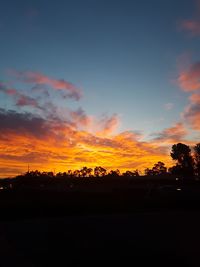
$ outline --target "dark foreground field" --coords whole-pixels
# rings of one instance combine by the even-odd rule
[[[74,216],[70,216],[58,218],[46,218],[23,220],[12,222],[1,222],[0,227],[1,242],[0,246],[1,260],[0,266],[89,266],[185,266],[200,266],[199,246],[200,240],[200,233],[199,229],[200,221],[200,216],[199,212],[186,212],[158,212],[110,215]]]
[[[200,266],[200,190],[199,183],[194,182],[185,184],[181,183],[163,184],[138,184],[131,187],[112,188],[94,191],[92,188],[79,190],[46,190],[30,189],[3,190],[0,194],[1,221],[0,226],[0,266],[111,266]]]

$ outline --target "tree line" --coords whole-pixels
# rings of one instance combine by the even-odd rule
[[[152,169],[146,169],[145,172],[146,175],[157,175],[167,173],[172,174],[179,175],[183,177],[188,177],[188,178],[196,176],[200,177],[200,143],[196,144],[192,149],[189,146],[182,143],[177,143],[172,146],[170,156],[171,154],[171,158],[177,163],[175,165],[171,167],[167,170],[164,163],[160,162],[156,163]]]
[[[185,178],[191,178],[195,176],[200,177],[200,143],[196,144],[192,149],[187,145],[182,143],[177,143],[172,146],[170,156],[175,161],[175,165],[169,168],[166,167],[164,163],[160,161],[155,164],[152,168],[147,168],[144,170],[144,174],[150,176],[170,174],[181,176]],[[69,178],[78,177],[104,177],[106,176],[111,177],[124,176],[129,177],[140,176],[141,174],[139,170],[131,170],[133,171],[128,170],[124,172],[120,173],[119,169],[107,171],[104,167],[98,166],[93,169],[85,166],[79,170],[69,170],[65,172],[55,174],[52,172],[41,172],[37,170],[35,171],[29,171],[23,176],[34,177],[60,177],[64,178],[71,177]]]

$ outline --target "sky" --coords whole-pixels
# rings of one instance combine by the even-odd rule
[[[192,146],[200,141],[200,0],[170,0],[166,1],[154,0],[84,0],[47,1],[43,0],[26,1],[22,0],[2,0],[0,12],[0,177],[12,176],[25,172],[28,165],[33,169],[58,172],[84,167],[102,166],[108,169],[133,170],[143,170],[159,161],[164,161],[167,166],[171,166],[170,149],[174,143],[182,142]]]

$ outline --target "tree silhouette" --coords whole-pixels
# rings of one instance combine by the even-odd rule
[[[60,172],[56,174],[56,177],[59,178],[63,177],[63,173]]]
[[[147,167],[144,171],[145,175],[152,175],[152,170],[148,168]]]
[[[194,154],[195,168],[195,174],[198,176],[200,176],[200,143],[199,143],[195,145],[194,150]]]
[[[72,170],[68,170],[67,173],[71,178],[73,175],[73,171]]]
[[[168,173],[167,172],[167,168],[165,167],[165,163],[164,163],[160,161],[159,162],[155,164],[152,170],[155,176],[156,175],[160,175]]]
[[[80,175],[80,170],[74,170],[73,175],[73,177],[80,177],[81,173]]]
[[[92,177],[93,176],[92,173],[93,169],[91,168],[87,168],[87,175],[88,177]]]
[[[153,168],[152,169],[146,168],[145,171],[145,175],[162,175],[167,173],[167,168],[165,167],[165,163],[164,163],[160,161],[158,163],[154,164]]]
[[[97,177],[102,177],[106,175],[106,169],[102,168],[104,167],[99,166],[97,167],[95,167],[94,170],[94,176]]]
[[[180,143],[176,144],[175,143],[172,147],[171,155],[172,159],[177,161],[177,167],[176,169],[179,173],[180,174],[186,177],[194,174],[194,168],[193,170],[194,165],[193,163],[193,159],[191,155],[191,151],[190,147],[184,144]]]
[[[17,177],[13,178],[12,188],[25,188],[26,186],[34,188],[42,188],[42,190],[46,187],[50,185],[55,187],[59,184],[67,188],[68,186],[72,184],[72,179],[76,180],[76,178],[83,177],[91,177],[95,178],[102,177],[102,180],[112,178],[110,179],[114,181],[116,177],[118,181],[122,178],[130,177],[139,176],[139,170],[132,171],[128,170],[121,174],[118,169],[114,170],[110,170],[109,172],[104,168],[100,166],[96,166],[94,169],[94,175],[93,173],[93,169],[85,166],[83,168],[75,170],[67,170],[64,172],[59,172],[56,174],[47,171],[42,172],[37,170],[33,171],[29,171],[22,175],[18,175]],[[159,161],[151,168],[145,168],[145,175],[152,176],[160,175],[160,179],[165,178],[164,174],[174,174],[179,176],[183,178],[190,178],[194,176],[194,175],[200,177],[200,143],[197,143],[193,148],[194,152],[195,153],[191,154],[191,150],[189,146],[182,143],[178,143],[173,145],[170,153],[173,160],[176,161],[176,165],[169,168],[167,173],[167,169],[164,162]],[[10,179],[7,188],[10,188]]]
[[[80,176],[83,177],[90,177],[92,174],[92,168],[83,167],[80,171]]]
[[[127,170],[127,171],[123,173],[123,176],[130,177],[139,176],[139,174],[138,170],[132,171]]]
[[[109,176],[116,177],[120,176],[120,172],[117,168],[116,170],[111,170],[108,174]]]

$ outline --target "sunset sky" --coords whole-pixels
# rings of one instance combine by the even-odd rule
[[[46,0],[2,0],[0,10],[0,177],[7,177],[26,172],[28,164],[33,169],[57,172],[75,168],[100,166],[110,169],[131,170],[148,168],[158,161],[164,161],[168,167],[171,163],[170,152],[173,143],[182,142],[192,146],[200,140],[200,1],[190,0],[170,0],[166,1],[154,0],[62,0],[56,1]]]

